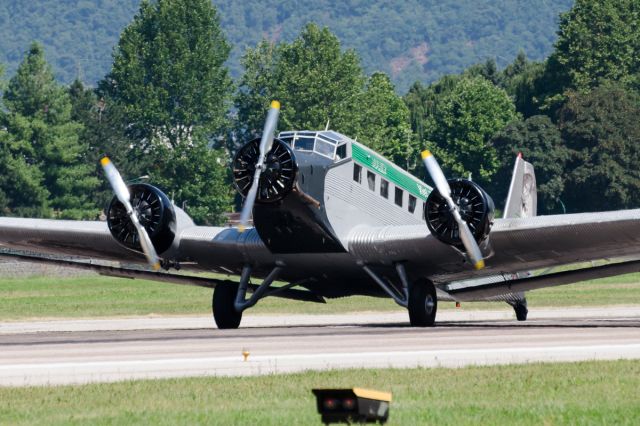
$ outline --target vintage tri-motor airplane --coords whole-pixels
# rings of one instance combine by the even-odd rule
[[[518,157],[502,219],[494,219],[494,204],[489,195],[472,180],[446,179],[433,156],[426,150],[421,155],[436,186],[435,190],[357,141],[333,131],[286,131],[274,138],[280,104],[274,100],[268,113],[262,137],[245,144],[237,153],[232,164],[236,187],[245,198],[239,228],[198,226],[159,189],[147,184],[126,185],[107,157],[101,161],[115,194],[108,209],[106,222],[11,218],[0,218],[0,243],[3,253],[31,261],[54,262],[95,270],[102,274],[214,287],[212,304],[214,320],[219,328],[238,328],[244,311],[266,295],[322,303],[328,298],[358,295],[389,297],[408,310],[411,326],[434,326],[438,301],[502,300],[513,306],[518,320],[527,319],[525,291],[592,278],[640,271],[640,261],[635,258],[640,248],[640,210],[545,216],[536,216],[536,185],[532,166]],[[170,272],[181,268],[239,276],[239,282]],[[559,265],[575,265],[557,273]],[[246,227],[252,213],[254,227]]]

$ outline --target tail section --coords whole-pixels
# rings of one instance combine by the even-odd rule
[[[535,174],[533,165],[523,160],[520,152],[515,163],[511,182],[503,214],[503,218],[519,218],[532,217],[537,215],[537,191]]]

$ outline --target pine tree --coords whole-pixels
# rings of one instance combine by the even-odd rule
[[[71,119],[71,103],[65,89],[56,83],[51,68],[45,59],[42,47],[35,42],[30,48],[26,57],[9,83],[4,95],[4,102],[7,110],[2,117],[3,125],[14,140],[23,147],[22,154],[26,162],[38,167],[43,177],[43,184],[49,193],[49,205],[58,217],[83,218],[94,217],[98,214],[93,193],[98,183],[97,178],[92,175],[93,164],[88,164],[86,156],[86,147],[79,142],[79,136],[82,126]]]

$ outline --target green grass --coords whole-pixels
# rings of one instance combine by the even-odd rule
[[[418,369],[342,370],[256,377],[171,379],[56,387],[0,388],[0,424],[107,424],[111,425],[148,424],[238,424],[281,425],[320,424],[311,389],[317,387],[362,387],[393,392],[389,425],[430,424],[473,425],[515,424],[526,425],[591,424],[640,424],[640,361],[628,361],[535,364],[454,369]]]
[[[103,317],[144,315],[185,315],[210,313],[211,293],[209,289],[145,281],[95,276],[67,278],[36,277],[20,279],[0,279],[0,320],[14,320],[44,318]],[[594,306],[609,305],[640,305],[640,273],[621,276],[529,292],[528,300],[531,307]],[[389,299],[365,297],[349,297],[328,301],[327,305],[292,301],[276,298],[268,298],[261,301],[251,310],[251,314],[270,313],[337,313],[361,311],[396,311],[401,309]],[[510,309],[505,303],[464,303],[461,309]],[[454,308],[452,303],[440,303],[440,309]]]

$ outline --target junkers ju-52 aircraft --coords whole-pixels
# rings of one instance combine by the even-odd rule
[[[104,222],[0,218],[0,241],[5,253],[31,261],[54,262],[97,270],[100,274],[214,287],[212,304],[214,320],[219,328],[238,328],[243,312],[264,297],[273,296],[322,303],[327,299],[353,295],[389,297],[408,310],[411,326],[434,326],[438,301],[502,300],[513,306],[518,320],[525,320],[528,313],[524,291],[640,270],[640,261],[633,258],[640,246],[640,210],[545,216],[536,216],[536,193],[533,167],[520,158],[516,160],[503,218],[494,219],[494,203],[488,194],[472,180],[446,179],[433,156],[427,150],[421,154],[436,187],[432,188],[358,142],[334,131],[286,131],[274,138],[280,103],[272,102],[261,138],[247,143],[237,153],[232,164],[236,187],[245,198],[240,227],[199,227],[159,189],[147,184],[126,185],[107,157],[101,161],[115,194]],[[182,268],[239,276],[239,282],[170,272]],[[584,267],[558,271],[552,267],[571,264]],[[254,227],[246,227],[252,213]]]

